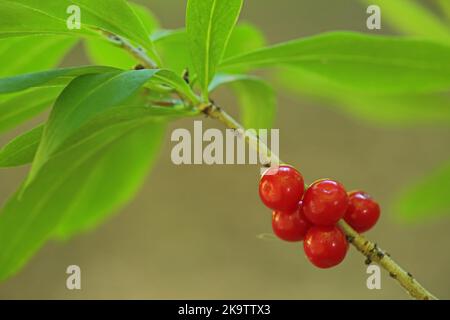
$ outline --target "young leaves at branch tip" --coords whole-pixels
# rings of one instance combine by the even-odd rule
[[[99,74],[85,75],[77,78],[63,91],[56,101],[53,109],[45,128],[44,132],[28,181],[32,180],[38,170],[67,138],[72,135],[85,123],[97,114],[102,112],[112,107],[117,106],[123,103],[133,95],[151,79],[154,79],[175,88],[189,99],[196,99],[196,97],[184,81],[170,71],[153,69],[151,70],[144,70],[118,71]]]
[[[216,69],[222,58],[230,36],[237,21],[243,4],[243,0],[188,0],[186,19],[186,27],[188,35],[192,61],[198,77],[204,100],[208,100],[208,87],[216,72]]]

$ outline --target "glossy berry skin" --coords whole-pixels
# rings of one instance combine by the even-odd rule
[[[304,211],[306,218],[314,224],[321,226],[331,226],[337,223],[344,215],[348,207],[348,196],[343,186],[338,182],[331,180],[320,180],[313,183],[306,191],[303,199]]]
[[[304,216],[301,203],[300,203],[297,210],[293,212],[274,211],[272,217],[272,225],[273,231],[277,237],[285,241],[293,242],[302,241],[304,238],[307,232],[312,225]]]
[[[304,193],[304,181],[302,175],[297,170],[292,167],[284,165],[277,168],[270,168],[265,172],[260,181],[259,188],[259,194],[261,199],[266,206],[273,210],[279,211],[292,212],[296,210],[300,200],[301,200]]]
[[[349,193],[349,206],[345,215],[344,216],[344,220],[356,231],[360,233],[365,232],[372,228],[377,222],[380,216],[380,208],[377,202],[375,202],[371,196],[366,193],[362,191],[354,191]]]
[[[337,226],[313,226],[308,231],[304,240],[304,250],[307,257],[312,264],[319,268],[330,268],[335,266],[342,262],[344,259],[348,250],[348,243],[344,234]]]

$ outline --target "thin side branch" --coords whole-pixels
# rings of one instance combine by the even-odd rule
[[[410,273],[406,271],[395,262],[388,253],[384,251],[375,243],[368,240],[363,236],[358,233],[345,222],[341,220],[338,224],[345,234],[349,242],[361,253],[366,257],[366,263],[370,263],[375,262],[387,271],[391,277],[397,281],[409,294],[412,298],[423,300],[437,300],[437,298],[421,285]],[[268,146],[261,141],[258,137],[246,131],[244,127],[225,111],[213,103],[205,103],[197,106],[197,109],[213,119],[217,120],[223,124],[228,128],[236,130],[237,135],[246,140],[250,146],[256,150],[263,156],[265,156],[265,164],[269,166],[275,163],[278,164],[282,163],[278,156],[272,153]],[[104,32],[106,36],[131,54],[146,68],[153,69],[158,67],[154,62],[142,49],[134,47],[131,43],[124,39],[115,35]]]

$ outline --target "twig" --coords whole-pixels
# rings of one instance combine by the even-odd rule
[[[230,115],[224,111],[224,110],[213,103],[199,105],[198,108],[199,110],[208,116],[221,122],[229,129],[234,129],[237,136],[243,139],[245,139],[248,144],[258,152],[263,163],[267,167],[273,166],[280,164],[280,160],[276,154],[272,153],[269,147],[254,134],[251,130],[247,130]]]
[[[148,56],[143,48],[133,46],[128,40],[124,38],[110,32],[103,30],[99,31],[113,43],[127,51],[134,57],[139,61],[140,61],[143,67],[149,69],[157,69],[157,64]]]
[[[385,269],[393,279],[394,279],[408,292],[411,297],[422,300],[437,300],[437,298],[421,285],[410,273],[406,271],[395,262],[388,253],[384,251],[375,243],[368,240],[363,236],[358,233],[345,222],[342,219],[338,224],[345,234],[349,242],[361,253],[366,257],[366,262],[369,263],[375,262]],[[248,131],[238,122],[234,118],[213,102],[198,104],[197,109],[213,119],[217,120],[226,126],[227,128],[234,129],[239,136],[247,141],[250,146],[259,152],[261,156],[265,157],[265,164],[270,165],[282,163],[278,156],[272,153],[268,146],[257,137]],[[113,34],[106,34],[108,37],[116,40],[119,45],[135,57],[145,68],[157,68],[157,65],[146,55],[145,51],[136,48],[126,40]]]

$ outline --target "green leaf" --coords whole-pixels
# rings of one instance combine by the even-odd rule
[[[91,61],[96,64],[111,66],[123,69],[129,69],[138,63],[135,58],[134,58],[122,48],[117,47],[114,43],[110,42],[105,39],[87,38],[84,43],[86,51]],[[141,20],[146,29],[147,35],[153,33],[160,26],[154,15],[146,8],[140,5],[132,4],[132,7],[137,15]]]
[[[128,123],[110,127],[76,145],[47,162],[34,180],[25,188],[16,193],[7,203],[0,215],[0,280],[6,279],[14,273],[55,233],[65,236],[92,226],[103,219],[107,214],[118,209],[136,192],[149,168],[149,164],[154,162],[162,137],[164,125],[157,122],[149,122],[145,125],[132,126]]]
[[[308,95],[323,99],[336,105],[353,116],[356,116],[377,125],[400,125],[404,126],[429,124],[434,125],[441,124],[446,125],[450,125],[450,99],[449,92],[428,93],[414,94],[394,94],[390,95],[374,94],[368,94],[363,91],[352,91],[351,93],[328,81],[322,77],[309,73],[297,68],[285,67],[278,71],[277,78],[278,82],[291,93],[302,95]]]
[[[26,36],[12,38],[0,39],[0,61],[5,61],[0,70],[0,77],[11,76],[31,72],[35,72],[54,67],[60,62],[65,54],[75,45],[76,41],[74,38],[59,36]],[[50,88],[31,89],[24,92],[7,94],[0,96],[0,133],[12,128],[38,114],[51,104],[51,103],[63,88]],[[0,79],[0,92],[5,83]]]
[[[63,89],[62,85],[66,84],[75,77],[80,75],[87,74],[103,73],[119,70],[111,67],[105,67],[90,66],[86,67],[79,67],[58,69],[33,73],[18,75],[0,79],[0,133],[14,127],[26,121],[35,116],[47,108]]]
[[[79,67],[65,68],[34,73],[26,74],[10,77],[0,79],[0,94],[5,93],[9,93],[24,90],[29,88],[47,86],[54,86],[65,85],[76,77],[81,75],[100,74],[117,72],[121,72],[121,70],[112,67],[94,66],[87,66],[85,67]],[[179,76],[178,76],[171,71],[162,69],[154,69],[150,70],[139,70],[143,73],[150,73],[154,75],[154,79],[177,90],[188,99],[194,103],[198,102],[198,98],[186,82]],[[135,73],[133,69],[130,73],[131,74]]]
[[[159,70],[155,75],[153,80],[155,80],[162,84],[167,85],[179,92],[183,97],[187,99],[195,105],[201,102],[200,101],[196,94],[192,90],[188,84],[179,76],[173,72],[168,70]]]
[[[125,106],[117,107],[100,114],[81,128],[72,136],[65,141],[56,153],[59,153],[75,145],[84,139],[96,134],[104,128],[121,123],[128,122],[150,118],[153,120],[165,120],[198,115],[198,111],[194,111],[183,106],[169,108],[165,107],[145,106],[134,106],[131,104]],[[11,167],[30,164],[33,160],[42,136],[44,126],[41,125],[15,138],[0,150],[0,167]]]
[[[1,149],[0,150],[0,167],[14,167],[28,164],[32,162],[34,158],[37,149],[41,138],[43,129],[43,125],[41,125],[17,137],[10,142]]]
[[[65,212],[62,220],[54,231],[53,236],[64,239],[71,237],[80,232],[91,230],[133,198],[143,184],[151,166],[155,161],[163,139],[164,124],[152,123],[137,129],[129,137],[125,137],[123,141],[109,151],[106,158],[95,164],[95,170],[89,176],[88,185],[74,195],[76,199],[70,202],[74,206]]]
[[[62,36],[26,36],[24,37],[8,38],[0,39],[0,61],[7,62],[2,64],[0,71],[0,77],[12,76],[13,75],[40,71],[54,67],[61,61],[64,56],[76,43],[76,39]]]
[[[30,180],[33,179],[39,169],[65,140],[72,135],[86,123],[100,113],[109,109],[120,105],[124,103],[134,95],[147,82],[152,78],[177,89],[183,93],[190,96],[190,89],[183,80],[167,70],[146,69],[142,70],[120,71],[101,74],[94,74],[81,76],[72,81],[61,94],[58,98],[53,109],[45,128],[43,136],[30,173]]]
[[[8,37],[21,35],[38,34],[52,34],[91,35],[96,35],[96,30],[101,29],[122,36],[138,43],[148,50],[149,55],[158,62],[158,57],[149,38],[147,28],[125,0],[99,0],[93,1],[89,0],[53,1],[27,0],[0,0],[0,37]],[[81,30],[74,29],[72,30],[67,27],[67,21],[71,15],[67,13],[69,5],[75,5],[79,6],[81,14]]]
[[[208,97],[208,87],[215,74],[217,68],[222,58],[229,39],[233,29],[237,21],[243,4],[243,0],[188,0],[186,19],[186,29],[188,34],[192,60],[197,73],[200,85],[205,101]]]
[[[241,23],[233,30],[224,55],[224,59],[262,48],[266,45],[266,41],[263,33],[256,27],[248,23]],[[226,73],[244,73],[248,71],[248,68],[243,67],[232,69],[228,69]]]
[[[272,127],[276,112],[276,99],[274,91],[267,83],[256,77],[244,75],[232,75],[220,74],[215,77],[210,85],[210,91],[212,91],[223,85],[231,85],[237,95],[241,109],[241,116],[244,127],[250,129],[268,129]]]
[[[323,34],[312,37],[284,43],[225,60],[222,65],[222,69],[244,66],[250,66],[254,68],[287,65],[295,66],[309,73],[320,77],[338,87],[354,90],[363,90],[368,93],[415,93],[447,90],[450,86],[450,46],[432,41],[379,36],[374,36],[345,32]]]
[[[11,76],[31,72],[35,72],[54,67],[60,62],[65,54],[73,47],[76,42],[74,38],[59,36],[26,36],[12,38],[0,39],[0,61],[4,61],[0,70],[0,77]],[[21,93],[14,93],[0,96],[0,133],[12,128],[38,114],[50,105],[51,101],[54,100],[62,88],[44,88],[40,89],[31,89]],[[0,80],[0,92],[5,83]]]
[[[39,170],[32,171],[26,183],[8,202],[0,215],[0,279],[4,279],[17,271],[36,250],[50,237],[67,238],[78,232],[92,228],[125,203],[134,195],[142,183],[150,164],[154,161],[162,139],[164,124],[168,119],[195,114],[189,107],[182,106],[171,108],[129,106],[143,102],[134,97],[136,92],[149,78],[158,76],[159,80],[167,78],[170,85],[170,73],[163,70],[140,70],[81,76],[72,81],[59,97],[42,135],[38,152],[43,150],[46,158],[33,162],[39,164]],[[126,105],[115,107],[122,102]]]
[[[250,52],[263,47],[266,45],[266,40],[264,34],[255,26],[249,23],[245,22],[239,24],[234,28],[229,40],[224,54],[224,58],[235,56],[246,52]]]
[[[130,3],[130,5],[139,19],[140,19],[146,31],[147,35],[150,35],[158,29],[160,28],[160,24],[156,16],[146,7],[138,4],[132,3]]]
[[[449,195],[450,185],[450,163],[449,161],[433,173],[420,181],[408,189],[402,194],[397,203],[395,208],[400,216],[402,218],[408,221],[417,221],[434,217],[444,214],[450,214],[450,199]]]
[[[60,86],[58,87],[54,87],[32,88],[25,91],[2,95],[0,95],[0,133],[4,132],[21,124],[39,114],[51,105],[63,88]]]
[[[65,140],[82,126],[96,115],[112,107],[118,106],[124,102],[137,92],[158,70],[140,70],[138,71],[120,71],[101,74],[86,75],[78,77],[70,83],[61,94],[56,101],[44,130],[43,136],[30,175],[30,180],[34,177],[37,171],[60,145]]]
[[[426,125],[436,126],[439,125],[450,125],[450,97],[449,93],[430,93],[428,94],[392,95],[384,96],[375,96],[356,94],[351,96],[345,95],[340,95],[337,99],[343,106],[346,111],[358,116],[362,117],[368,121],[379,125],[381,124],[409,126]]]
[[[413,35],[435,39],[449,41],[450,39],[450,31],[449,26],[440,21],[439,17],[434,14],[416,1],[412,0],[362,0],[362,2],[368,5],[377,5],[381,7],[382,19],[385,19],[394,28],[405,34]]]
[[[179,74],[188,69],[192,75],[195,71],[190,54],[189,47],[189,41],[185,30],[166,30],[156,33],[154,41],[157,50],[161,56],[163,66]]]
[[[196,115],[197,113],[183,106],[173,108],[161,107],[154,107],[120,106],[122,107],[113,108],[102,113],[95,117],[64,142],[55,154],[55,156],[70,150],[75,146],[96,136],[106,129],[114,126],[131,127],[135,127],[144,125],[150,122],[163,122],[174,119]],[[61,222],[56,233],[57,237],[62,238],[67,238],[80,231],[92,228],[102,221],[106,215],[112,212],[106,210],[100,211],[96,215],[90,206],[95,202],[98,205],[107,207],[113,194],[104,197],[96,198],[97,194],[93,193],[85,196],[91,196],[92,200],[86,202],[87,209],[83,210],[72,211],[70,215]],[[132,178],[129,176],[136,172],[136,170],[123,170],[123,173],[119,173],[112,175],[108,173],[113,168],[101,167],[104,174],[104,181],[99,181],[104,184],[111,183],[118,185],[123,185],[122,180]],[[144,165],[146,162],[138,159],[136,161],[131,154],[131,159],[127,156],[127,160],[123,160],[125,168],[130,160],[135,165],[140,163]],[[140,147],[145,149],[147,145],[146,141],[140,141]],[[115,198],[120,197],[123,192],[120,188],[116,188],[118,193]],[[124,157],[125,154],[117,154],[117,158]],[[135,178],[139,179],[144,176],[140,174]],[[159,137],[151,136],[151,140]],[[100,187],[96,187],[92,186],[94,190]],[[104,204],[99,202],[104,200]],[[138,144],[135,149],[138,150]],[[115,183],[113,179],[117,180]]]
[[[58,69],[33,73],[29,73],[20,75],[3,78],[0,79],[0,94],[9,93],[20,91],[30,88],[44,86],[50,86],[66,84],[75,77],[86,74],[90,74],[103,73],[116,71],[119,70],[111,67],[93,66],[87,66],[85,67],[75,67]]]
[[[153,34],[153,39],[156,49],[160,53],[164,68],[169,69],[181,74],[184,70],[188,69],[193,75],[195,70],[191,57],[189,49],[189,39],[184,29],[178,30],[163,30]],[[265,43],[262,33],[253,25],[246,23],[238,25],[234,28],[228,43],[224,56],[226,58],[237,53],[244,53],[261,48]],[[245,71],[245,68],[240,68],[236,70],[227,70],[228,73],[239,73]]]

